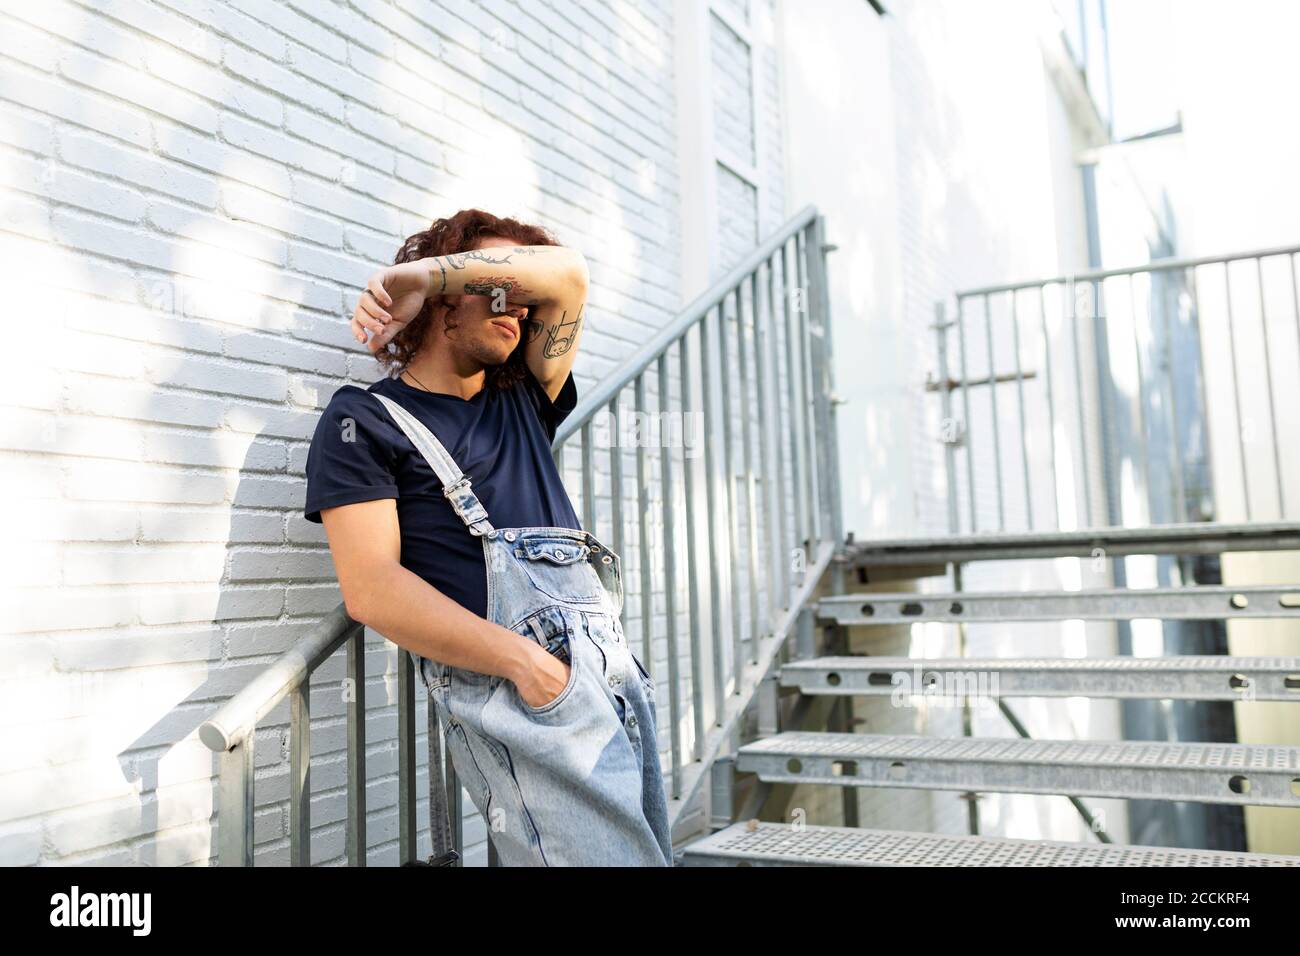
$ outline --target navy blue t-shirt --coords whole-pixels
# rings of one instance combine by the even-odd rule
[[[555,466],[550,447],[557,428],[576,405],[576,386],[571,373],[554,403],[529,371],[520,382],[506,390],[487,385],[470,399],[422,390],[396,377],[380,379],[365,389],[347,384],[336,391],[319,419],[307,456],[305,518],[319,523],[321,509],[382,498],[396,498],[401,540],[401,564],[474,613],[486,617],[486,572],[481,541],[469,531],[442,493],[443,484],[379,400],[366,391],[378,393],[399,403],[432,431],[471,481],[472,488],[496,528],[547,526],[580,529],[580,523]]]

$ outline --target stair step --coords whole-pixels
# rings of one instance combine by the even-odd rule
[[[1091,557],[1098,548],[1108,557],[1141,554],[1215,554],[1233,551],[1300,550],[1300,522],[1262,522],[1235,524],[1205,522],[1158,525],[1141,528],[1095,528],[1072,531],[983,533],[928,538],[918,537],[856,542],[848,546],[846,556],[850,563],[861,567],[997,560],[1067,557]]]
[[[810,695],[893,696],[896,692],[951,699],[1008,696],[1144,698],[1203,700],[1256,700],[1300,702],[1300,657],[1179,656],[1154,658],[958,658],[924,659],[900,657],[830,656],[789,662],[781,666],[778,683]]]
[[[834,866],[1040,866],[1066,867],[1095,866],[1239,866],[1300,867],[1300,856],[1131,845],[1081,843],[808,825],[797,828],[786,823],[739,822],[683,847],[681,865],[702,866],[749,865]]]
[[[1195,586],[1171,588],[928,593],[899,593],[867,592],[823,598],[818,602],[817,615],[842,625],[980,621],[988,622],[1157,619],[1162,620],[1222,620],[1240,618],[1300,618],[1300,585],[1231,587],[1217,586]]]
[[[1300,747],[1213,743],[1055,740],[1031,740],[1016,738],[948,738],[920,735],[888,735],[818,732],[785,732],[745,744],[736,751],[736,770],[756,773],[763,781],[837,785],[1179,800],[1231,804],[1300,807]]]

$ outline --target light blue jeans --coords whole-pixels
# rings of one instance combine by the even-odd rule
[[[619,618],[623,597],[619,559],[588,532],[563,528],[491,529],[481,536],[486,560],[489,620],[531,639],[570,665],[568,684],[554,699],[536,708],[524,702],[512,681],[420,658],[422,676],[434,702],[455,770],[483,817],[502,866],[672,866],[672,850],[665,791],[657,743],[655,685],[625,639]]]

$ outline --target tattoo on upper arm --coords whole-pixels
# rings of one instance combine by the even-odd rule
[[[574,344],[581,325],[583,308],[581,306],[572,321],[567,320],[567,310],[563,313],[559,322],[549,328],[547,332],[547,339],[543,348],[543,356],[547,358],[557,358],[569,352]]]

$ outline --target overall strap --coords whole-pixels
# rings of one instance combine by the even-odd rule
[[[445,448],[432,432],[400,404],[385,396],[372,392],[386,407],[395,421],[426,460],[444,486],[444,494],[472,535],[481,536],[493,530],[485,510],[472,490],[469,476],[465,475]]]

